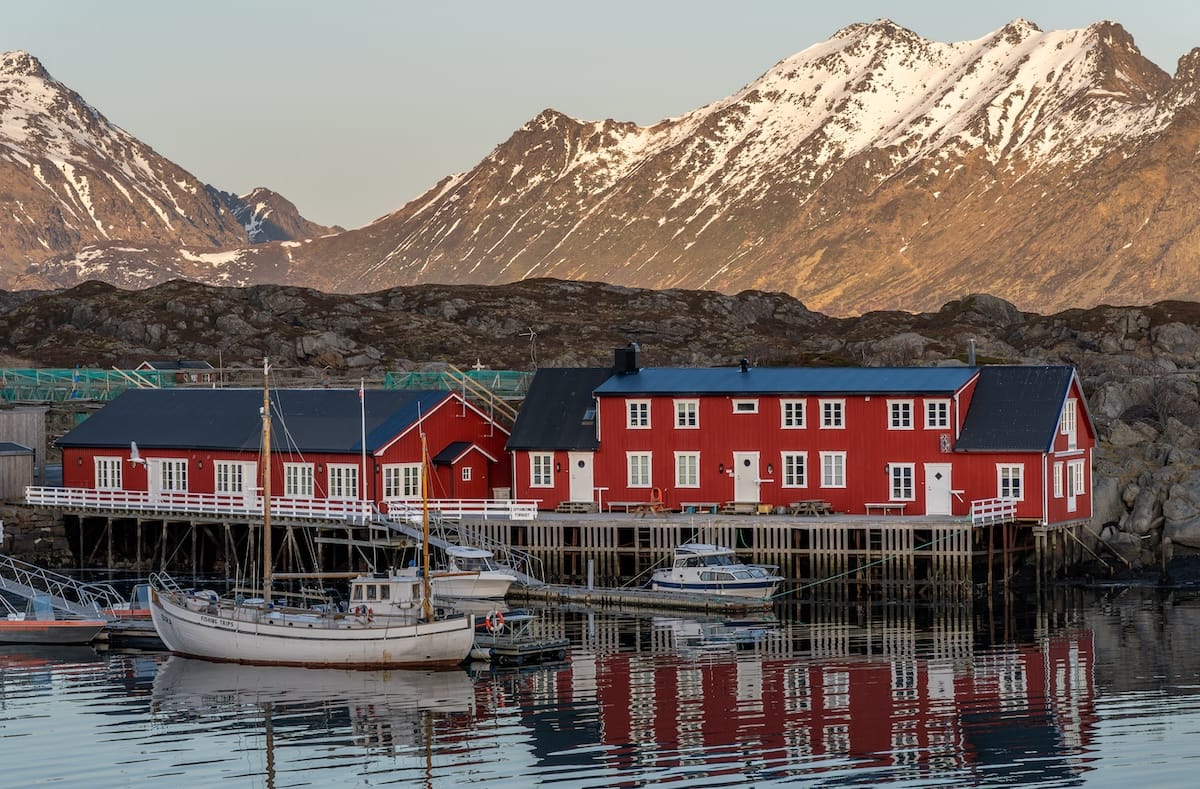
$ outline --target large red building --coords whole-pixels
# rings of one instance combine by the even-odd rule
[[[614,370],[542,370],[529,389],[538,406],[534,412],[521,411],[510,442],[516,495],[552,508],[565,501],[605,503],[662,500],[670,510],[697,504],[747,503],[782,508],[798,501],[825,501],[837,512],[864,513],[880,504],[905,515],[968,516],[972,501],[1012,499],[1017,517],[1052,525],[1091,518],[1091,456],[1097,439],[1074,368],[1060,366],[869,368],[638,368],[635,354],[619,352]],[[591,393],[583,393],[581,383],[594,381]],[[546,427],[551,412],[558,421]]]
[[[438,499],[489,499],[493,487],[511,487],[510,468],[503,452],[509,432],[456,393],[441,391],[320,389],[272,390],[271,491],[276,498],[390,501],[421,498],[422,433],[432,462],[428,497]],[[63,456],[63,486],[69,488],[158,493],[207,493],[252,498],[261,492],[262,391],[253,389],[195,389],[129,389],[57,441]]]

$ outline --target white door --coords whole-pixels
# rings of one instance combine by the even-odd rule
[[[734,500],[738,502],[751,502],[756,503],[760,502],[759,493],[759,452],[733,452],[734,474]]]
[[[1080,487],[1078,479],[1082,474],[1083,469],[1081,465],[1074,462],[1068,462],[1066,466],[1067,473],[1066,482],[1066,495],[1067,511],[1071,513],[1076,512],[1077,506],[1076,492]]]
[[[593,502],[595,493],[594,484],[593,461],[593,453],[583,452],[571,452],[567,454],[569,466],[569,499],[573,502]]]
[[[924,467],[925,473],[925,499],[926,515],[952,515],[951,470],[953,465],[946,463],[926,463]]]
[[[147,459],[148,489],[148,493],[151,500],[157,500],[161,498],[163,482],[163,467],[162,460],[158,459]]]

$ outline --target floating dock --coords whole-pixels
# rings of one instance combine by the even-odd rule
[[[691,611],[723,614],[770,610],[773,602],[769,599],[740,597],[724,595],[656,591],[645,588],[615,587],[595,587],[549,584],[534,587],[516,586],[511,588],[507,599],[519,599],[551,604],[596,607]]]

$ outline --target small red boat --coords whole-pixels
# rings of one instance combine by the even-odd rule
[[[7,609],[7,614],[0,618],[0,643],[17,644],[86,644],[92,642],[107,623],[100,619],[58,618],[48,599],[42,598],[29,599],[25,613],[18,611],[4,596],[0,594],[0,615]]]

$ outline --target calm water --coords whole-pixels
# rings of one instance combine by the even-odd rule
[[[546,612],[541,625],[573,641],[568,664],[518,672],[347,672],[212,664],[154,653],[95,652],[90,648],[0,648],[0,786],[350,787],[707,786],[1049,786],[1192,787],[1200,780],[1195,736],[1200,733],[1200,599],[1114,588],[1100,592],[1059,590],[1044,600],[978,610],[853,603],[780,611],[778,621],[721,623],[669,618]]]

